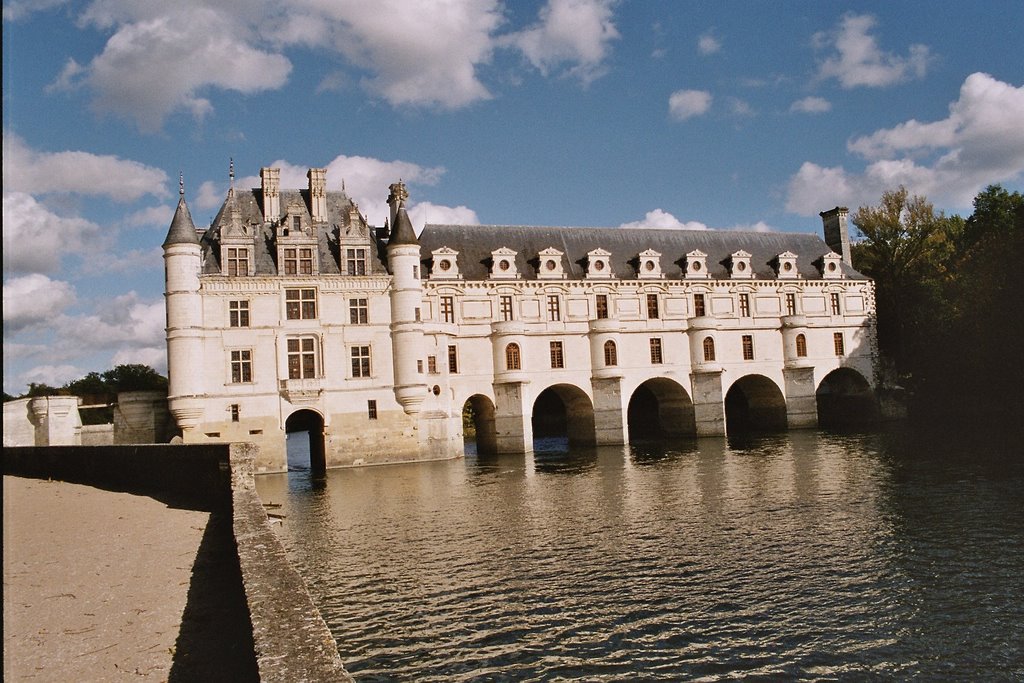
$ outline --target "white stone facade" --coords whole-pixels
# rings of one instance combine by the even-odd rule
[[[261,447],[260,471],[284,470],[286,431],[311,428],[314,457],[325,467],[450,457],[463,453],[463,407],[472,406],[481,451],[524,452],[533,449],[534,425],[560,424],[572,442],[619,445],[631,439],[630,425],[672,436],[719,435],[742,425],[768,429],[816,426],[822,398],[869,393],[874,384],[874,284],[816,236],[800,234],[427,225],[417,238],[402,204],[408,195],[401,183],[391,186],[389,227],[371,229],[344,193],[326,191],[323,169],[311,169],[309,192],[278,189],[275,169],[262,169],[264,187],[236,195],[234,188],[210,228],[196,231],[183,198],[164,245],[166,264],[170,408],[186,442],[253,441]]]

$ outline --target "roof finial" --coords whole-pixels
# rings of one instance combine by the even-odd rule
[[[185,192],[184,187],[183,172],[179,170],[179,196],[183,198]]]
[[[235,173],[234,172],[233,157],[229,157],[229,173],[230,185],[233,190],[233,188]]]

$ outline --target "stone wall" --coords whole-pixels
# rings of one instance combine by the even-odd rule
[[[194,446],[153,445],[125,446],[3,447],[3,474],[57,480],[154,497],[170,504],[231,513],[235,547],[249,616],[260,680],[269,683],[299,681],[351,681],[341,662],[335,641],[312,601],[300,576],[287,560],[283,546],[272,529],[254,487],[253,466],[257,453],[253,444],[214,444]]]

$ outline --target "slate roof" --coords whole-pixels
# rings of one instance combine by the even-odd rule
[[[184,196],[180,196],[178,204],[173,218],[169,228],[168,233],[162,246],[166,247],[173,244],[199,244],[195,226],[186,202]]]
[[[317,224],[319,272],[323,274],[339,274],[340,245],[339,238],[349,230],[353,229],[364,234],[367,251],[367,275],[386,274],[385,264],[378,259],[372,233],[366,233],[361,226],[350,226],[348,216],[353,201],[344,191],[328,191],[326,195],[327,221]],[[256,275],[277,275],[275,225],[264,220],[262,208],[262,189],[255,188],[250,191],[237,191],[233,193],[241,224],[250,226],[254,234],[253,253]],[[221,230],[230,220],[230,203],[232,198],[230,193],[215,218],[200,240],[204,257],[204,274],[217,274],[221,272],[220,257]],[[311,223],[307,190],[281,190],[279,194],[281,214],[272,220],[279,220],[288,214],[290,207],[299,207],[305,224]]]
[[[712,278],[729,279],[728,258],[733,253],[743,249],[752,255],[751,266],[757,279],[774,279],[778,276],[770,263],[777,255],[789,251],[798,255],[797,268],[800,275],[807,280],[822,279],[819,269],[813,264],[822,256],[832,251],[819,236],[807,233],[757,232],[748,231],[639,229],[625,228],[585,228],[427,224],[419,237],[423,262],[430,264],[432,251],[446,246],[459,252],[458,261],[460,272],[466,280],[488,280],[492,251],[505,246],[517,251],[516,264],[519,272],[525,280],[537,280],[537,253],[552,246],[564,253],[562,265],[568,279],[582,279],[585,275],[586,254],[601,247],[611,253],[611,267],[617,279],[637,279],[635,261],[639,253],[649,249],[659,252],[662,272],[667,279],[682,279],[686,253],[699,250],[707,254],[708,272]],[[866,276],[844,263],[840,265],[847,279],[868,280]]]
[[[393,227],[389,241],[389,244],[400,245],[414,245],[419,244],[410,219],[404,205],[399,205],[395,219],[395,224]]]

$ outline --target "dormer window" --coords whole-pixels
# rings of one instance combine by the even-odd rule
[[[461,275],[459,271],[458,263],[457,259],[459,252],[445,246],[432,252],[432,257],[433,267],[430,274],[431,279],[460,279]]]
[[[588,252],[587,257],[587,270],[586,277],[589,279],[606,279],[614,277],[610,264],[610,252],[599,248]]]
[[[283,267],[281,272],[285,275],[310,275],[314,274],[314,250],[310,247],[285,247],[281,249]]]
[[[797,265],[796,264],[798,258],[796,254],[790,251],[786,251],[776,256],[774,265],[776,270],[777,277],[780,279],[794,279],[798,277]]]
[[[743,250],[740,250],[730,255],[729,263],[730,267],[730,274],[733,279],[753,279],[753,270],[751,266],[751,254]]]
[[[538,279],[564,279],[565,275],[563,269],[562,260],[563,252],[551,247],[542,250],[538,254],[538,264],[539,262],[538,275]]]
[[[660,279],[662,276],[660,261],[661,254],[653,250],[649,249],[642,252],[638,255],[638,277],[642,279]]]
[[[707,279],[709,276],[706,262],[707,254],[699,250],[694,250],[686,254],[686,266],[685,277],[688,279]]]
[[[516,264],[516,260],[517,252],[507,247],[503,247],[490,253],[492,261],[491,274],[491,279],[518,279],[520,276]]]
[[[818,263],[823,279],[841,279],[845,277],[841,267],[842,257],[835,252],[831,252],[822,256]]]
[[[224,247],[226,253],[223,262],[223,274],[230,276],[247,276],[252,274],[251,269],[250,250],[246,247]]]

